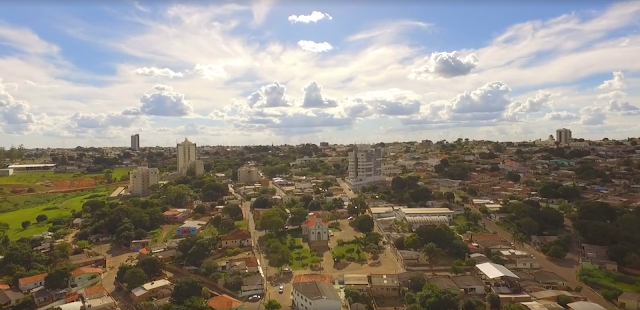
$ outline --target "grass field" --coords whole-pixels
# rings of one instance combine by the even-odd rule
[[[35,172],[17,173],[10,176],[0,176],[0,185],[22,185],[26,186],[30,185],[34,185],[39,182],[68,180],[76,178],[80,178],[99,177],[103,176],[103,173],[96,174],[74,173],[56,173],[52,172]],[[129,167],[122,167],[113,169],[112,177],[119,181],[121,177],[128,174],[128,173],[135,168]]]
[[[618,290],[622,292],[636,292],[640,291],[640,277],[630,276],[601,269],[596,266],[588,264],[583,264],[583,265],[579,272],[578,277],[581,281],[597,290]]]
[[[41,214],[45,214],[50,219],[69,216],[74,212],[81,209],[82,205],[86,200],[96,196],[106,197],[110,193],[112,189],[102,187],[91,190],[79,192],[59,194],[42,194],[18,197],[13,197],[23,200],[28,197],[31,207],[24,207],[18,210],[10,212],[0,213],[0,221],[8,223],[10,227],[8,234],[10,238],[15,239],[22,237],[27,237],[47,231],[51,225],[47,223],[36,224],[36,217]],[[33,224],[26,229],[22,228],[21,223],[27,220]],[[41,202],[34,206],[37,202]]]
[[[343,258],[350,262],[361,262],[367,260],[366,256],[364,252],[359,245],[355,244],[345,244],[337,246],[332,249],[332,255],[334,258],[339,257]]]

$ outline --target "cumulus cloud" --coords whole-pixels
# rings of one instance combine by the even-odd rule
[[[77,128],[92,129],[100,128],[117,127],[126,128],[130,127],[140,119],[129,114],[124,113],[125,112],[99,113],[87,113],[77,112],[70,117],[71,122],[76,125]]]
[[[16,101],[11,94],[6,91],[4,84],[2,84],[2,80],[0,80],[0,120],[3,124],[3,128],[6,133],[22,133],[32,130],[32,125],[36,124],[36,117],[30,112],[31,108],[28,103],[21,101]]]
[[[336,107],[338,104],[336,100],[329,98],[325,97],[322,93],[322,88],[317,82],[313,81],[310,84],[303,88],[304,94],[302,101],[302,108],[327,108]]]
[[[333,49],[333,46],[327,42],[321,42],[317,43],[313,41],[301,40],[298,42],[298,46],[304,50],[306,50],[315,53],[319,53],[329,51]]]
[[[639,112],[640,110],[637,106],[632,105],[628,102],[619,102],[619,101],[614,99],[614,100],[609,101],[608,106],[607,104],[606,110],[612,112],[620,112],[623,114],[634,114]]]
[[[524,103],[517,101],[510,104],[505,112],[505,117],[514,117],[519,114],[528,113],[533,113],[540,112],[543,108],[548,106],[552,104],[551,95],[549,92],[539,91],[534,98],[528,98]]]
[[[598,99],[610,99],[614,100],[621,99],[626,97],[626,93],[625,93],[621,91],[614,91],[604,94],[598,95]]]
[[[175,78],[184,77],[183,73],[179,72],[175,72],[172,70],[167,68],[159,69],[161,68],[151,67],[141,67],[143,68],[138,68],[134,70],[133,71],[134,74],[143,76],[156,77],[160,77],[169,78],[171,79],[175,77]]]
[[[160,91],[172,91],[173,89],[173,88],[167,85],[159,84],[157,84],[153,86],[154,89]]]
[[[143,94],[141,98],[140,97],[141,106],[139,110],[141,114],[148,115],[174,117],[187,116],[193,114],[193,107],[191,102],[185,99],[184,94],[168,91],[160,91],[156,92]],[[127,110],[127,113],[131,113],[135,110]]]
[[[268,108],[287,107],[291,106],[292,101],[289,97],[285,95],[286,87],[282,85],[275,81],[274,83],[261,87],[261,89],[253,93],[247,98],[249,107],[254,108]]]
[[[604,109],[599,107],[585,107],[580,110],[580,117],[579,124],[586,125],[599,125],[603,124],[606,119],[606,114]]]
[[[193,70],[188,71],[189,74],[193,74],[199,76],[204,79],[211,80],[215,80],[227,78],[229,76],[225,70],[223,65],[207,65],[197,64]]]
[[[605,90],[616,89],[624,89],[626,86],[624,73],[620,71],[615,71],[617,72],[613,72],[613,79],[604,81],[603,84],[600,85],[596,88]]]
[[[579,115],[566,111],[554,111],[556,112],[551,112],[546,114],[543,118],[543,119],[548,120],[554,120],[558,121],[571,120],[579,119],[580,117]]]
[[[478,64],[479,61],[477,56],[473,53],[463,57],[456,51],[450,53],[446,52],[436,53],[432,53],[430,57],[427,58],[427,64],[421,67],[413,69],[410,77],[417,79],[438,77],[439,78],[450,78],[458,76],[468,75]]]
[[[374,91],[362,93],[357,95],[352,98],[347,98],[343,106],[343,113],[349,117],[362,118],[372,116],[407,116],[417,114],[420,110],[421,105],[420,96],[410,91],[403,90],[394,88],[382,91]]]
[[[326,19],[330,20],[333,18],[328,14],[317,11],[313,11],[310,15],[292,15],[288,17],[288,21],[292,23],[315,23],[321,20]]]

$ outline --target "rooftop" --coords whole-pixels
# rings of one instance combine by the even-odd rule
[[[300,274],[295,276],[293,280],[293,283],[318,282],[321,282],[330,284],[333,283],[333,278],[331,275],[327,274]]]
[[[14,165],[9,165],[7,168],[11,169],[16,168],[29,168],[46,167],[53,167],[57,165],[53,164],[27,164],[19,165],[21,164],[16,164]]]
[[[103,273],[103,270],[100,268],[83,267],[75,269],[71,273],[72,277],[76,277],[80,276],[84,274],[93,273]]]
[[[332,300],[336,301],[341,302],[341,299],[333,285],[321,282],[305,282],[301,283],[293,283],[293,289],[302,295],[311,300],[318,300],[322,299],[327,300]]]
[[[453,213],[455,212],[447,208],[402,208],[400,209],[403,213],[408,214],[416,214],[441,213]]]
[[[44,281],[45,277],[49,274],[45,273],[42,273],[44,274],[40,274],[28,277],[22,278],[19,279],[19,284],[22,285],[23,285],[36,282]]]
[[[399,283],[398,276],[394,274],[372,274],[371,277],[371,284],[377,286],[384,286],[395,287],[399,286]]]
[[[453,280],[447,277],[433,277],[435,278],[430,278],[428,279],[428,283],[436,285],[439,288],[444,290],[448,290],[459,291],[460,288],[457,285]]]
[[[233,231],[226,235],[222,237],[221,236],[221,240],[231,240],[246,239],[250,239],[251,235],[249,231],[243,229],[240,229]]]
[[[242,305],[242,302],[231,297],[225,294],[219,295],[211,298],[207,301],[207,305],[211,308],[217,310],[229,310],[234,309]]]
[[[345,274],[344,277],[344,281],[345,285],[369,285],[367,274]]]
[[[454,283],[459,287],[480,286],[484,286],[484,282],[482,280],[475,276],[471,275],[463,275],[461,276],[456,276],[451,278]]]
[[[508,269],[502,265],[497,264],[489,262],[476,265],[476,268],[480,271],[486,276],[491,279],[503,277],[519,278],[518,276]]]
[[[583,301],[577,301],[579,302],[575,302],[567,304],[568,307],[573,310],[605,310],[605,308],[597,304],[591,302]]]

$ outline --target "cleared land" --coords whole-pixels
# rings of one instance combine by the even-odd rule
[[[640,291],[640,277],[631,276],[613,272],[607,270],[601,269],[594,265],[588,264],[584,264],[579,272],[578,277],[581,281],[595,289],[600,291],[605,290],[616,290],[622,292],[636,292]]]
[[[27,193],[27,190],[31,189],[40,192],[66,190],[80,188],[84,188],[96,186],[104,182],[104,173],[93,174],[77,173],[34,172],[26,172],[24,173],[16,173],[10,176],[0,176],[0,193],[6,195]],[[122,167],[120,168],[110,169],[113,178],[118,181],[129,173],[134,168],[130,167]]]
[[[25,196],[11,197],[0,202],[0,206],[8,201],[13,204],[22,201],[28,206],[21,205],[21,209],[10,212],[0,213],[0,221],[7,223],[11,226],[8,232],[10,238],[14,239],[23,237],[27,237],[47,231],[51,224],[45,222],[41,223],[36,223],[36,217],[41,214],[45,214],[50,220],[55,218],[71,216],[73,212],[80,210],[84,202],[89,199],[100,198],[106,197],[113,189],[103,188],[96,188],[96,189],[79,192],[59,194],[40,194]],[[32,224],[26,229],[22,229],[21,222],[29,220]]]

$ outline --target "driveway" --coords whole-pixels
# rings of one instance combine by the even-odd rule
[[[563,259],[555,261],[551,261],[543,254],[537,251],[531,246],[528,244],[524,244],[523,249],[531,254],[536,258],[540,265],[540,269],[553,272],[565,279],[573,289],[578,286],[584,287],[580,294],[585,296],[591,301],[601,305],[606,308],[615,307],[598,294],[596,293],[585,284],[581,283],[577,278],[577,274],[579,263],[579,256],[576,249],[572,249],[570,253]],[[510,233],[497,225],[495,222],[487,219],[483,216],[482,221],[487,229],[493,232],[495,232],[503,238],[509,241],[513,238]],[[470,205],[465,205],[478,213],[480,213],[478,209]]]

